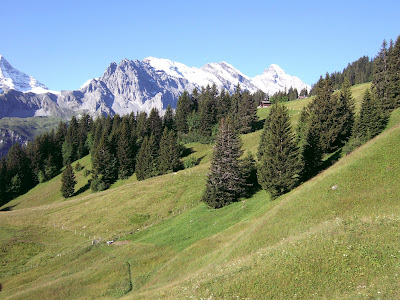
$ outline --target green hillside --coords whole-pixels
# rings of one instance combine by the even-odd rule
[[[39,185],[26,194],[8,203],[0,213],[0,278],[2,299],[105,299],[123,297],[128,299],[243,298],[323,298],[348,299],[381,298],[394,299],[400,297],[399,274],[400,270],[398,234],[400,227],[400,155],[400,108],[392,114],[386,131],[314,178],[291,192],[271,201],[267,192],[259,191],[250,198],[217,210],[208,209],[200,200],[209,166],[212,149],[211,145],[188,144],[194,157],[200,159],[200,164],[192,168],[138,182],[134,176],[126,180],[117,182],[108,190],[93,194],[87,186],[88,178],[83,176],[84,170],[92,168],[89,155],[78,162],[85,168],[77,174],[77,195],[65,201],[59,192],[60,176]],[[256,153],[260,131],[243,136],[244,148]],[[295,124],[301,109],[310,99],[287,103]],[[354,87],[353,92],[356,103],[360,103],[366,84]],[[261,109],[258,116],[265,118],[269,109]],[[109,247],[104,241],[118,239]]]

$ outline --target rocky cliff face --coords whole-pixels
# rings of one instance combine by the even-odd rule
[[[16,131],[9,129],[1,129],[0,127],[0,157],[5,156],[12,145],[18,142],[22,145],[26,145],[29,139],[30,138],[21,134]]]
[[[58,96],[50,93],[44,94],[38,94],[30,92],[25,93],[14,90],[9,90],[0,95],[0,118],[7,117],[16,117],[23,118],[37,116],[51,116],[65,118],[72,115],[75,112],[70,108],[62,108],[57,103]]]

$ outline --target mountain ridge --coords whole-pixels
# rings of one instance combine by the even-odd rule
[[[239,83],[242,89],[253,93],[259,90],[271,95],[277,92],[293,87],[299,90],[312,88],[297,77],[287,74],[278,66],[273,64],[261,74],[252,78],[244,74],[227,62],[211,63],[206,64],[200,68],[190,67],[178,62],[162,58],[148,57],[141,60],[130,60],[125,58],[118,64],[114,62],[110,63],[101,77],[90,79],[83,84],[78,90],[57,92],[48,90],[46,86],[40,83],[32,77],[13,68],[1,55],[0,60],[3,61],[0,76],[0,101],[3,107],[0,111],[0,118],[5,117],[53,116],[66,117],[88,113],[93,116],[109,114],[118,114],[122,115],[142,111],[149,112],[153,107],[163,112],[169,104],[172,108],[176,108],[178,97],[186,90],[190,92],[196,89],[215,84],[218,89],[224,89],[232,94]],[[25,112],[19,115],[18,110]],[[18,74],[13,76],[9,74]]]

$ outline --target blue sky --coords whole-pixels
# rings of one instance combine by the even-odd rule
[[[118,1],[14,1],[3,1],[0,5],[0,52],[14,67],[36,78],[53,90],[77,89],[88,79],[101,76],[111,62],[120,62],[123,58],[140,59],[150,56],[170,59],[191,66],[200,67],[209,62],[226,61],[250,77],[260,74],[272,63],[279,65],[288,73],[299,77],[309,84],[315,83],[321,74],[341,70],[349,63],[364,55],[375,56],[384,39],[395,40],[400,33],[400,1],[252,1],[207,1]]]

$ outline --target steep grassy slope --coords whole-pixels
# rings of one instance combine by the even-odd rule
[[[400,110],[396,110],[385,132],[310,181],[272,202],[264,191],[257,192],[253,197],[218,210],[210,210],[200,201],[211,154],[211,146],[190,144],[194,151],[191,155],[201,159],[201,164],[193,168],[139,182],[133,177],[125,181],[116,183],[110,190],[93,194],[84,188],[88,179],[78,172],[80,193],[71,199],[63,200],[59,194],[59,177],[40,185],[27,194],[9,203],[13,210],[0,212],[0,281],[3,290],[0,295],[4,299],[75,298],[113,298],[118,297],[151,299],[164,298],[256,298],[313,298],[362,298],[368,297],[398,298],[400,263],[399,259],[398,234],[400,227],[400,177]],[[245,150],[256,152],[260,132],[243,136]],[[107,246],[103,241],[120,237],[113,246]],[[90,156],[79,162],[90,169]],[[101,242],[92,246],[93,240]]]
[[[173,298],[195,297],[260,298],[303,298],[321,297],[341,299],[353,299],[366,297],[396,299],[400,297],[400,287],[398,276],[400,269],[398,234],[400,227],[400,156],[400,123],[351,155],[342,159],[338,163],[315,178],[288,194],[271,203],[260,206],[266,210],[259,215],[242,221],[219,233],[195,243],[177,256],[158,273],[142,294],[144,298],[166,296]],[[256,201],[258,194],[250,201]],[[265,196],[263,201],[269,203]]]

